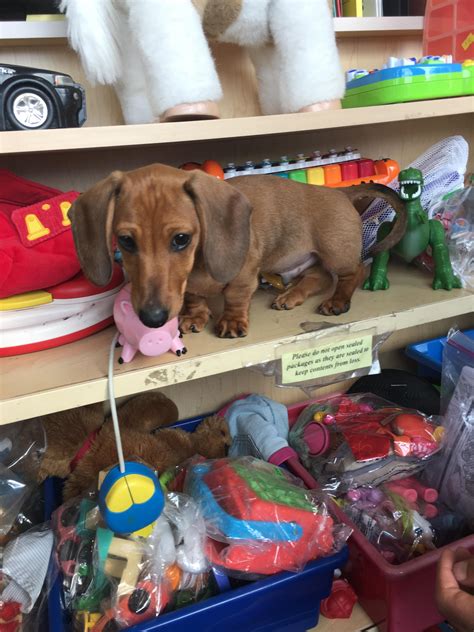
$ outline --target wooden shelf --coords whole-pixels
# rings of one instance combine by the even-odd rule
[[[471,96],[462,97],[329,111],[234,118],[160,124],[92,127],[4,132],[0,133],[0,154],[18,154],[36,152],[47,152],[141,146],[237,138],[271,136],[290,133],[332,129],[456,115],[473,112],[473,100]]]
[[[368,293],[360,290],[356,293],[351,310],[343,316],[331,319],[313,313],[318,299],[310,300],[302,307],[289,312],[279,312],[269,309],[270,292],[259,292],[252,302],[250,335],[244,339],[223,340],[216,337],[210,328],[199,334],[185,336],[188,354],[179,359],[168,354],[158,359],[139,356],[129,365],[116,366],[115,388],[117,396],[123,396],[173,384],[180,383],[245,367],[275,359],[278,347],[296,342],[310,341],[316,334],[302,328],[302,323],[327,323],[323,336],[360,332],[370,330],[378,334],[407,328],[474,311],[474,296],[463,290],[448,292],[431,290],[430,276],[414,268],[394,264],[390,270],[391,288],[386,292]],[[2,359],[0,365],[1,382],[0,389],[0,423],[7,423],[94,402],[106,400],[106,374],[109,345],[114,334],[113,327],[83,340],[58,348],[22,356]],[[221,313],[218,305],[215,313]]]
[[[328,619],[321,615],[317,626],[307,631],[309,632],[354,632],[358,631],[363,632],[377,632],[378,629],[359,604],[355,604],[351,617],[348,619]]]
[[[420,35],[423,31],[423,16],[400,16],[398,17],[392,17],[340,18],[334,18],[334,26],[337,37],[381,37],[397,35]]]
[[[334,26],[337,36],[346,37],[360,37],[383,36],[387,34],[408,35],[421,33],[423,29],[423,16],[403,16],[400,17],[338,18],[334,18]],[[12,21],[0,22],[0,45],[37,45],[41,43],[53,44],[51,43],[63,44],[66,40],[66,30],[67,26],[65,20],[54,20],[52,21]]]

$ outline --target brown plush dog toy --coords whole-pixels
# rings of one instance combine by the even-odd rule
[[[140,461],[161,472],[177,465],[196,454],[209,458],[224,457],[231,440],[226,421],[215,415],[204,420],[192,434],[178,428],[161,428],[178,420],[178,410],[174,403],[161,393],[153,392],[134,396],[118,409],[123,450],[125,459]],[[104,419],[103,404],[94,404],[49,415],[42,419],[47,437],[47,449],[40,466],[39,475],[42,480],[48,476],[57,476],[66,479],[63,493],[64,501],[76,496],[97,485],[99,472],[108,469],[117,463],[117,452],[110,416]]]

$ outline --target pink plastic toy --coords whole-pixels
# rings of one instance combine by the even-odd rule
[[[133,308],[131,300],[131,286],[128,284],[121,289],[115,300],[113,313],[115,322],[120,335],[118,341],[123,348],[119,363],[127,363],[131,361],[138,350],[145,356],[158,356],[170,351],[174,352],[178,357],[188,351],[181,341],[177,317],[172,319],[159,328],[149,328],[140,321]]]

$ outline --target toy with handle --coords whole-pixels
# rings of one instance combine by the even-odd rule
[[[300,461],[297,453],[288,443],[288,433],[289,429],[288,412],[286,407],[260,395],[243,395],[217,413],[224,416],[228,423],[233,442],[229,455],[246,454],[262,458],[275,465],[285,465],[311,489],[317,488],[317,482],[303,466]],[[244,452],[241,451],[242,439],[245,445]]]
[[[132,360],[138,350],[145,356],[158,356],[170,351],[174,352],[178,357],[188,351],[182,342],[180,336],[178,318],[171,319],[161,327],[151,328],[143,324],[135,312],[131,300],[131,285],[127,284],[120,291],[115,300],[113,313],[116,325],[120,333],[118,343],[124,347],[118,363],[127,363]]]
[[[109,356],[108,379],[108,388],[113,426],[119,463],[108,472],[99,490],[99,508],[106,523],[115,533],[131,533],[150,530],[153,524],[160,514],[164,505],[164,497],[158,477],[154,471],[141,463],[125,462],[123,452],[116,406],[113,379],[113,368],[114,350],[119,336],[118,332],[112,340]]]

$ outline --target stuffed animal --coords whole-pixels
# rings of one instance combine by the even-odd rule
[[[61,10],[67,14],[69,39],[73,48],[78,52],[90,81],[114,86],[120,101],[125,122],[129,124],[202,118],[218,118],[217,102],[222,96],[221,86],[207,40],[241,45],[247,49],[255,67],[262,111],[266,114],[339,108],[344,91],[344,77],[339,61],[328,0],[155,0],[61,0]]]
[[[181,463],[196,454],[209,458],[218,458],[225,455],[226,447],[230,445],[230,437],[225,420],[217,415],[204,420],[192,434],[178,428],[159,428],[177,421],[178,412],[174,403],[161,393],[151,392],[133,397],[120,407],[118,413],[121,429],[122,443],[125,459],[143,462],[161,473],[165,470]],[[47,449],[38,472],[41,480],[51,475],[66,478],[63,494],[64,500],[80,495],[85,491],[97,485],[99,472],[109,468],[117,463],[117,452],[111,420],[104,417],[102,404],[95,404],[48,415],[42,419],[47,439]],[[156,434],[150,434],[157,429]]]

